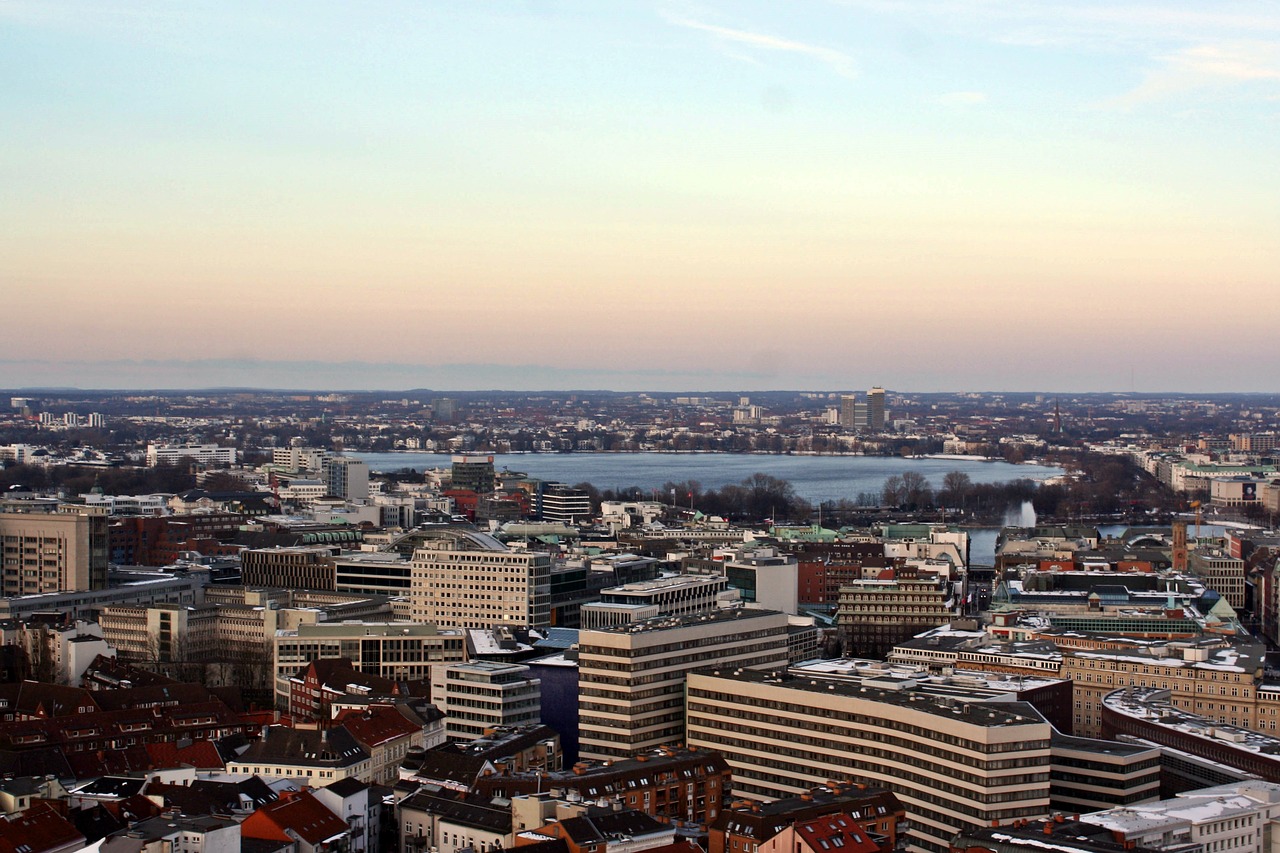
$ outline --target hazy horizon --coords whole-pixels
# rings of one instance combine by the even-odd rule
[[[1210,389],[1183,388],[1143,389],[1044,386],[995,388],[973,385],[954,387],[899,387],[871,380],[851,385],[851,376],[833,376],[825,383],[784,385],[784,380],[719,373],[719,383],[691,385],[687,374],[618,373],[609,381],[592,382],[592,378],[605,380],[609,374],[540,367],[518,371],[524,384],[502,384],[516,372],[499,365],[381,365],[357,362],[340,364],[241,362],[235,363],[86,363],[64,370],[44,364],[30,372],[51,377],[47,381],[13,382],[15,362],[0,359],[0,388],[10,392],[45,391],[232,391],[342,393],[430,391],[434,393],[555,393],[570,392],[727,394],[756,392],[839,393],[879,386],[893,393],[947,393],[1104,394],[1150,396],[1241,394],[1266,395],[1278,392],[1218,387]],[[334,381],[319,386],[301,380],[321,372]],[[456,384],[459,376],[493,378],[491,383]],[[401,384],[377,384],[389,374],[404,377]],[[79,381],[57,381],[59,377],[79,377]],[[143,383],[141,376],[152,376],[156,381]],[[346,375],[350,385],[334,378]],[[98,381],[86,384],[85,379],[95,377]]]

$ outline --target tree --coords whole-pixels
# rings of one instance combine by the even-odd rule
[[[921,509],[930,507],[933,503],[933,495],[932,488],[925,476],[915,471],[906,471],[901,476],[904,498],[904,503],[912,509]]]
[[[882,498],[881,501],[882,505],[890,507],[901,507],[905,502],[905,490],[901,476],[897,475],[892,475],[886,479],[882,487],[881,494]]]
[[[965,500],[971,491],[973,486],[971,478],[967,473],[958,470],[949,472],[943,478],[943,493],[947,496],[946,503],[964,509]]]

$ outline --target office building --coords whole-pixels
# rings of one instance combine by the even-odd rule
[[[306,665],[318,659],[343,657],[351,661],[353,667],[362,672],[396,680],[429,680],[434,666],[465,661],[467,657],[464,634],[461,630],[438,629],[435,625],[401,622],[341,622],[333,623],[300,624],[289,630],[277,630],[272,638],[276,696],[279,707],[288,707],[291,680]]]
[[[593,518],[590,495],[586,491],[561,484],[547,483],[540,488],[538,495],[539,516],[545,521],[559,523],[570,526]]]
[[[345,457],[331,457],[325,463],[323,474],[330,495],[350,501],[363,501],[369,499],[369,473],[367,464],[361,460]]]
[[[840,589],[837,613],[837,622],[846,653],[867,657],[884,658],[898,644],[922,632],[948,623],[955,614],[955,604],[950,586],[943,579],[897,577],[889,580],[855,580]]]
[[[432,701],[445,715],[446,737],[454,743],[474,740],[500,727],[514,727],[539,724],[540,720],[540,680],[531,677],[528,666],[480,660],[471,662],[440,665],[432,673]]]
[[[444,527],[432,531],[418,542],[411,561],[411,612],[414,620],[446,627],[487,628],[502,624],[537,627],[550,625],[550,583],[551,561],[549,553],[510,549],[488,534],[462,527]]]
[[[867,397],[868,419],[868,427],[871,432],[880,433],[885,431],[886,421],[885,390],[880,387],[873,387],[868,392]]]
[[[687,690],[688,716],[687,743],[692,747],[723,752],[733,770],[734,795],[771,800],[800,796],[827,780],[851,779],[891,791],[901,800],[911,821],[911,848],[944,852],[957,829],[989,827],[992,823],[1039,817],[1049,814],[1050,742],[1052,727],[1031,707],[1018,703],[966,702],[899,689],[776,672],[721,669],[689,673]]]
[[[335,590],[335,565],[337,548],[330,546],[294,546],[244,550],[241,554],[241,578],[244,586],[258,586],[313,590]]]
[[[658,618],[639,623],[579,632],[579,706],[580,756],[595,759],[627,758],[653,748],[680,743],[684,738],[684,677],[695,668],[714,666],[745,670],[755,668],[780,669],[788,663],[788,616],[780,612],[739,608],[695,616]]]
[[[729,586],[738,590],[744,602],[794,615],[798,612],[799,579],[797,558],[793,555],[780,552],[775,546],[742,546],[724,554],[724,570]]]
[[[107,586],[109,530],[107,508],[63,504],[30,500],[0,501],[0,545],[3,549],[3,583],[0,589],[4,597],[71,591],[99,590]]]
[[[495,475],[493,456],[456,455],[452,457],[451,489],[465,489],[481,494],[487,494],[494,491]]]
[[[685,616],[710,611],[722,603],[729,603],[740,599],[739,593],[728,590],[728,580],[722,575],[674,575],[607,588],[601,591],[599,602],[581,605],[581,628],[595,629],[638,622],[661,616]]]

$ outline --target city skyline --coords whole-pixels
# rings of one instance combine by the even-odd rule
[[[12,0],[0,5],[0,65],[16,83],[0,94],[8,126],[0,144],[0,272],[13,318],[1,367],[10,387],[410,389],[831,389],[878,384],[893,390],[1272,392],[1280,358],[1269,348],[1221,337],[1240,313],[1275,321],[1276,270],[1280,268],[1280,12],[1266,2],[1158,3],[848,0],[777,4],[528,2],[517,4],[221,4],[214,8]]]

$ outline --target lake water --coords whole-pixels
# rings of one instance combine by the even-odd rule
[[[641,453],[572,453],[568,454],[494,454],[495,468],[522,472],[538,478],[572,484],[587,482],[602,490],[640,489],[640,497],[649,497],[666,482],[696,481],[704,489],[716,489],[759,472],[790,481],[799,496],[813,503],[844,499],[855,500],[863,492],[879,494],[885,479],[911,471],[925,476],[936,491],[947,473],[962,470],[973,482],[985,484],[1022,479],[1041,481],[1064,473],[1061,468],[962,458],[913,458],[862,456],[804,456],[755,454]],[[366,461],[372,471],[392,471],[407,468],[419,471],[451,466],[451,455],[410,452],[388,453],[351,453],[347,455]]]

